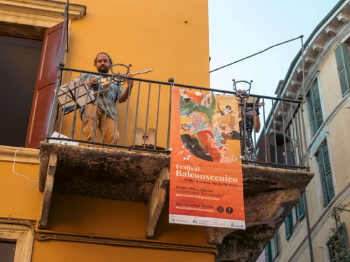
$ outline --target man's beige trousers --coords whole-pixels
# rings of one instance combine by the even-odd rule
[[[95,142],[97,135],[97,129],[100,129],[101,135],[104,131],[103,139],[102,143],[107,144],[117,144],[117,140],[119,139],[119,132],[115,124],[115,120],[110,117],[107,114],[105,119],[105,111],[98,107],[96,111],[96,105],[92,104],[87,104],[86,109],[85,115],[83,130],[83,140],[88,141],[92,141],[92,131],[94,132],[93,137]],[[96,116],[95,123],[94,122],[95,110],[96,112]],[[115,137],[113,131],[115,126]],[[114,135],[114,141],[112,140]]]

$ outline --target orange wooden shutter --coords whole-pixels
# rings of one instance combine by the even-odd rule
[[[67,30],[63,22],[55,26],[46,30],[43,45],[38,73],[36,83],[32,105],[25,146],[29,148],[39,148],[41,141],[44,141],[48,125],[49,125],[50,112],[53,102],[56,87],[58,79],[58,65],[64,56],[64,51],[67,34]],[[64,40],[61,47],[62,30],[64,30]],[[60,50],[62,49],[61,56],[59,58]]]

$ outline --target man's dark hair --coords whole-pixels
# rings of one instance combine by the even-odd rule
[[[94,61],[94,66],[96,66],[97,58],[100,54],[105,54],[108,58],[111,65],[113,64],[111,57],[105,52],[101,52],[97,54]]]
[[[231,106],[227,105],[226,108],[230,107],[228,108],[232,109]]]

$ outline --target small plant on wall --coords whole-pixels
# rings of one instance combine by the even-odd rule
[[[345,223],[340,222],[340,214],[343,212],[350,212],[350,211],[345,208],[350,205],[350,203],[348,203],[334,208],[331,215],[334,220],[335,220],[336,224],[335,228],[331,228],[331,232],[332,236],[330,238],[328,246],[329,246],[329,251],[331,259],[332,262],[346,262],[350,261],[350,249],[348,244],[347,233],[346,235]]]

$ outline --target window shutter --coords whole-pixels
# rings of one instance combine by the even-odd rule
[[[320,149],[319,149],[317,157],[319,168],[320,175],[322,187],[323,197],[324,201],[324,205],[322,206],[326,207],[327,206],[329,202],[328,199],[328,195],[327,190],[326,183],[324,175],[324,171],[323,158],[322,150]]]
[[[305,214],[304,210],[303,195],[302,195],[300,200],[297,204],[297,215],[299,220],[303,220],[301,219],[303,218]]]
[[[325,178],[327,188],[328,196],[328,201],[331,202],[335,195],[332,175],[330,162],[328,149],[327,142],[326,142],[322,144],[321,148],[323,156],[323,162],[324,166]]]
[[[330,257],[331,261],[333,261],[334,257],[333,248],[332,238],[330,236],[329,240],[328,245]]]
[[[349,79],[350,60],[349,51],[346,43],[341,43],[335,50],[335,54],[340,83],[342,95],[344,97],[349,91],[350,77]]]
[[[265,249],[265,254],[266,262],[272,262],[272,257],[271,246],[271,242],[269,242]]]
[[[286,239],[289,240],[289,238],[290,238],[292,234],[293,224],[293,218],[292,213],[291,211],[285,220],[285,225],[286,235]]]
[[[39,148],[40,142],[45,140],[45,136],[49,125],[51,109],[54,102],[54,98],[56,86],[59,80],[58,77],[58,65],[65,54],[65,43],[67,35],[67,27],[65,27],[63,22],[53,27],[46,29],[45,34],[37,78],[33,99],[29,123],[28,126],[25,147],[30,148]],[[64,38],[63,45],[61,46],[62,31],[64,34]],[[61,56],[59,58],[60,51],[62,49]]]
[[[293,216],[292,212],[293,212],[292,210],[289,215],[289,222],[290,232],[291,236],[293,232],[293,226],[294,225]]]
[[[321,179],[322,183],[323,194],[324,198],[325,206],[327,206],[335,196],[332,174],[331,169],[329,155],[328,149],[327,142],[326,142],[321,145],[321,146],[318,153],[318,161],[320,172]]]
[[[278,248],[278,239],[277,234],[274,235],[275,245],[275,255],[277,258],[278,255],[278,251],[279,253]]]
[[[321,126],[323,122],[323,116],[321,104],[319,89],[317,79],[312,85],[310,89],[309,96],[309,100],[311,116],[313,124],[314,135]]]
[[[343,249],[347,250],[349,246],[348,243],[348,241],[345,227],[345,223],[343,222],[341,226],[340,226],[338,230],[339,230],[339,233],[342,238],[341,241],[341,245]]]

